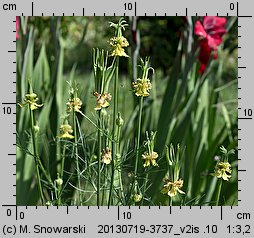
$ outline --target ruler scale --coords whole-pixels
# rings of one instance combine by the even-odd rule
[[[95,1],[74,1],[70,3],[57,1],[16,1],[2,1],[0,5],[1,19],[1,61],[6,66],[1,69],[2,75],[2,84],[0,89],[1,117],[0,129],[2,140],[1,152],[2,156],[0,171],[1,181],[1,224],[1,237],[135,237],[176,237],[253,237],[253,199],[254,163],[252,156],[253,139],[252,135],[254,130],[252,113],[246,115],[244,110],[253,110],[253,96],[252,89],[254,85],[252,72],[253,66],[252,54],[254,50],[253,44],[254,40],[252,8],[252,2],[223,1],[215,0],[206,3],[200,0],[188,1],[178,1],[171,3],[165,0],[154,1],[122,1],[112,0],[105,2]],[[203,16],[207,15],[218,16],[238,16],[238,139],[238,206],[234,207],[212,206],[175,206],[171,207],[159,206],[140,207],[88,206],[81,207],[77,206],[47,206],[43,207],[37,206],[16,206],[16,92],[16,62],[15,15],[34,16],[145,16]],[[130,10],[125,10],[124,4],[131,4]]]

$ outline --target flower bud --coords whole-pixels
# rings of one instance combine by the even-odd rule
[[[53,204],[49,201],[48,201],[44,204],[47,206],[51,206]]]
[[[127,176],[130,178],[133,177],[134,174],[132,172],[128,172]]]
[[[117,160],[119,160],[121,158],[121,154],[118,153],[115,155]]]
[[[140,194],[134,194],[133,197],[134,202],[140,202],[142,198],[142,195]]]
[[[94,153],[91,157],[91,161],[96,161],[97,159],[97,157]]]
[[[33,128],[35,134],[37,134],[38,133],[40,128],[39,127],[38,125],[35,125]]]
[[[124,120],[122,118],[120,113],[118,113],[118,116],[116,120],[116,125],[120,127],[124,124]]]
[[[60,178],[56,179],[55,181],[57,185],[57,186],[61,186],[63,184],[63,180]]]

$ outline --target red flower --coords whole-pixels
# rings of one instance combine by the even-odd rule
[[[16,39],[19,39],[19,18],[20,17],[16,16]]]
[[[203,39],[207,39],[208,46],[214,50],[217,50],[217,46],[219,46],[222,42],[222,38],[223,36],[226,32],[225,26],[226,24],[226,18],[217,17],[209,16],[205,16],[203,22],[203,26],[200,21],[198,21],[196,22],[194,30],[195,34],[203,38]]]
[[[205,71],[206,67],[208,64],[210,59],[213,52],[213,51],[209,46],[206,39],[205,39],[201,41],[200,40],[199,47],[200,47],[199,58],[200,64],[199,73],[203,73]],[[217,59],[218,58],[217,51],[214,51],[214,54],[213,59]]]
[[[201,39],[199,43],[200,51],[199,56],[199,60],[201,64],[200,67],[199,71],[200,73],[204,72],[205,69],[208,63],[211,56],[212,52],[214,52],[214,59],[218,58],[217,57],[217,48],[222,42],[222,38],[226,31],[225,27],[226,23],[226,18],[217,17],[209,16],[205,16],[203,20],[203,24],[199,21],[196,22],[194,30],[195,34],[199,36]]]

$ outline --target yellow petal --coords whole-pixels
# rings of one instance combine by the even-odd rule
[[[66,139],[72,139],[75,137],[73,136],[72,135],[68,133],[65,133],[61,135],[60,134],[59,138]]]
[[[172,188],[168,193],[169,196],[172,197],[176,196],[177,192],[175,188]]]
[[[104,158],[103,157],[102,162],[106,164],[110,164],[111,162],[112,161],[108,158]]]
[[[231,176],[229,175],[228,175],[224,172],[222,175],[222,179],[228,181]]]
[[[31,103],[30,105],[30,109],[33,110],[37,109],[38,107],[42,107],[43,105],[44,104]]]
[[[185,194],[185,192],[179,189],[178,188],[178,192],[181,194]]]
[[[33,110],[37,109],[37,106],[33,103],[31,104],[30,105],[30,109]]]
[[[149,167],[150,165],[150,160],[145,160],[143,167],[144,166],[145,167]]]
[[[105,108],[109,106],[110,104],[106,101],[100,106],[104,108]]]
[[[158,166],[158,165],[154,159],[152,159],[151,162],[153,166]]]

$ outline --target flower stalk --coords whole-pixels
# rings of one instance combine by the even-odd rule
[[[116,56],[116,62],[114,86],[114,95],[113,114],[113,126],[112,133],[113,137],[112,146],[112,154],[111,173],[111,181],[109,194],[108,205],[109,207],[112,203],[112,198],[114,181],[115,171],[116,154],[117,146],[117,127],[116,123],[118,108],[118,95],[119,73],[119,58],[120,57]]]
[[[113,119],[113,123],[112,134],[113,138],[112,145],[112,153],[111,174],[111,181],[109,194],[108,205],[109,206],[113,203],[113,199],[112,199],[114,183],[115,171],[116,158],[117,150],[117,127],[116,122],[118,110],[118,100],[119,68],[119,57],[128,57],[128,56],[125,52],[124,48],[128,46],[129,46],[129,44],[126,38],[122,36],[122,31],[124,30],[127,25],[126,21],[122,18],[121,17],[118,23],[110,23],[110,27],[113,27],[115,30],[115,36],[110,39],[109,43],[112,48],[111,56],[113,56],[115,60],[115,73],[114,88],[114,92]]]
[[[77,96],[77,90],[76,83],[74,80],[73,85],[69,91],[70,95],[68,102],[66,103],[67,107],[67,113],[70,114],[71,112],[72,117],[73,131],[72,129],[68,124],[62,126],[61,133],[63,133],[62,138],[64,134],[64,138],[74,139],[74,157],[76,165],[76,169],[78,188],[78,198],[79,196],[78,204],[82,206],[83,200],[82,202],[81,184],[81,178],[79,165],[78,146],[77,122],[77,117],[76,113],[78,112],[81,113],[80,108],[81,110],[82,102]],[[72,131],[74,134],[73,136],[71,135]]]
[[[162,194],[165,194],[169,196],[169,205],[172,206],[173,204],[173,198],[179,194],[185,194],[185,193],[182,189],[184,181],[180,178],[180,174],[184,159],[185,147],[182,151],[179,144],[177,146],[177,150],[175,151],[174,147],[171,143],[170,148],[166,147],[166,160],[168,167],[168,178],[164,178],[163,181],[165,183],[161,191]]]
[[[133,91],[138,98],[139,96],[139,104],[138,123],[137,138],[136,142],[135,151],[136,152],[134,170],[134,194],[137,194],[138,190],[138,180],[137,182],[138,174],[138,169],[140,154],[140,139],[141,135],[142,119],[143,99],[148,96],[150,95],[150,91],[152,87],[152,86],[148,77],[149,70],[151,70],[154,72],[153,68],[149,66],[149,58],[147,58],[143,61],[141,58],[141,65],[142,78],[138,78],[137,80],[132,83],[133,87]]]
[[[157,152],[154,151],[155,143],[156,132],[151,131],[150,133],[148,132],[146,132],[146,140],[144,144],[147,149],[142,155],[142,159],[144,159],[144,163],[143,166],[145,169],[145,175],[146,173],[143,189],[142,206],[144,201],[144,196],[146,192],[149,175],[149,171],[147,168],[151,166],[156,167],[154,166],[158,166],[157,162],[156,161],[158,157],[159,156]]]
[[[82,195],[80,190],[81,188],[81,180],[79,164],[78,149],[77,131],[76,116],[76,112],[73,108],[73,122],[74,138],[74,149],[75,157],[76,167],[78,183],[78,192],[79,200],[79,204],[82,205]]]
[[[101,180],[101,161],[102,141],[101,124],[101,112],[99,109],[98,114],[98,128],[97,132],[98,136],[98,153],[97,157],[98,161],[97,174],[97,206],[101,205],[100,204],[100,196]]]
[[[213,176],[217,177],[218,181],[216,193],[215,197],[216,199],[216,206],[219,206],[220,204],[221,193],[223,184],[223,181],[228,182],[231,177],[232,170],[231,168],[231,164],[227,161],[229,160],[229,156],[235,153],[233,149],[232,149],[228,151],[223,145],[222,147],[221,145],[220,150],[222,154],[222,161],[219,161],[216,163],[214,173],[210,174]]]
[[[143,96],[141,96],[139,100],[139,107],[138,124],[137,140],[136,149],[135,165],[134,170],[135,186],[134,191],[135,189],[135,193],[137,193],[137,185],[138,169],[139,156],[140,142],[141,131],[142,121],[142,114],[143,100]]]
[[[61,163],[61,167],[60,178],[64,179],[63,178],[63,175],[65,163],[66,149],[66,141],[63,142],[62,158]]]
[[[44,197],[42,187],[40,174],[39,167],[39,161],[38,163],[39,159],[40,161],[37,149],[36,134],[35,136],[34,126],[35,126],[34,122],[34,118],[33,111],[30,106],[30,117],[31,125],[32,139],[34,155],[35,166],[36,168],[36,173],[38,185],[39,192],[42,205],[44,205]]]
[[[30,93],[25,95],[24,99],[24,103],[18,104],[21,108],[23,108],[27,106],[29,107],[30,117],[30,123],[31,131],[32,143],[34,155],[35,166],[38,185],[39,195],[41,200],[42,206],[44,203],[44,198],[39,168],[41,168],[42,171],[49,183],[52,184],[50,177],[47,174],[40,160],[37,149],[37,134],[39,130],[39,128],[34,122],[34,115],[33,111],[43,106],[43,104],[39,104],[37,103],[38,99],[37,94],[33,93],[33,91],[30,82]]]
[[[218,182],[218,185],[216,197],[216,206],[219,206],[220,199],[222,187],[223,182],[221,178]]]
[[[121,114],[119,111],[116,121],[117,127],[116,146],[116,158],[117,176],[117,181],[119,186],[120,192],[119,197],[120,195],[120,201],[121,199],[124,203],[124,192],[122,178],[121,160],[120,147],[120,141],[121,129],[123,125],[124,122],[121,116]]]
[[[104,122],[104,118],[107,114],[107,109],[110,105],[109,101],[110,102],[112,98],[111,94],[108,92],[109,88],[109,83],[113,75],[115,58],[110,66],[108,66],[108,53],[103,50],[97,49],[93,49],[93,67],[95,83],[95,90],[93,94],[96,98],[96,107],[94,108],[97,112],[98,117],[97,122],[97,150],[98,148],[97,155],[97,186],[96,190],[97,198],[97,206],[103,203],[104,199],[104,188],[102,194],[101,198],[101,184],[102,176],[101,178],[102,167],[102,163],[106,165],[110,164],[112,160],[111,151],[109,147],[106,147],[106,150],[102,149],[102,145],[104,146],[109,144],[103,140],[105,133]]]

